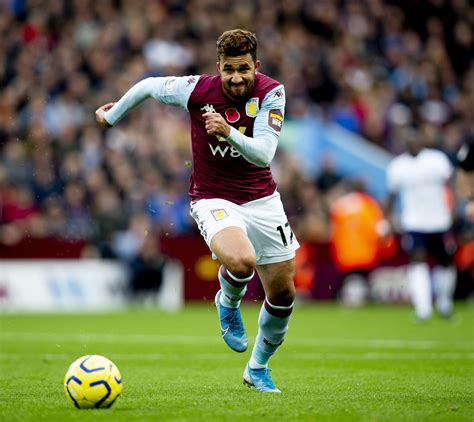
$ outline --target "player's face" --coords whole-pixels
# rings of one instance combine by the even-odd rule
[[[245,55],[232,57],[228,56],[221,56],[219,61],[217,64],[217,68],[221,76],[222,88],[225,94],[234,101],[240,101],[248,98],[254,86],[256,72],[260,66],[258,59],[255,63],[249,52]]]

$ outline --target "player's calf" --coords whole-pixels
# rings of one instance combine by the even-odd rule
[[[288,329],[288,325],[293,308],[293,303],[289,306],[277,306],[270,303],[266,297],[260,312],[258,324],[259,328],[255,343],[249,363],[249,368],[254,370],[267,368],[268,362],[271,357],[276,352],[283,342]]]

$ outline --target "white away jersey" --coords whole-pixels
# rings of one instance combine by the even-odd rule
[[[446,231],[452,226],[452,219],[447,197],[446,184],[452,174],[452,166],[444,153],[433,149],[423,149],[416,157],[406,153],[395,158],[390,164],[387,171],[387,178],[388,188],[391,193],[399,193],[401,201],[401,225],[404,230],[428,233]]]

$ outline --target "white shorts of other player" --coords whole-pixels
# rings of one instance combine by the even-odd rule
[[[289,225],[279,193],[275,191],[272,195],[240,205],[221,199],[203,199],[191,203],[190,213],[196,222],[204,239],[209,247],[211,243],[213,236],[224,228],[236,226],[241,228],[247,235],[255,249],[256,253],[257,265],[262,265],[286,261],[294,257],[299,245]],[[216,259],[214,253],[212,258]]]

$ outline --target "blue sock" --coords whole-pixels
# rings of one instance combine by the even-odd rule
[[[218,277],[222,292],[220,296],[220,301],[221,305],[226,307],[233,308],[238,308],[240,304],[242,297],[244,296],[247,289],[247,285],[252,279],[254,274],[244,279],[240,279],[231,274],[223,265],[221,265],[218,273]]]
[[[266,298],[261,309],[258,322],[259,328],[255,344],[253,349],[251,358],[249,363],[251,368],[256,369],[266,367],[270,358],[276,351],[283,342],[286,333],[288,329],[288,325],[293,306],[277,306],[270,304]]]

